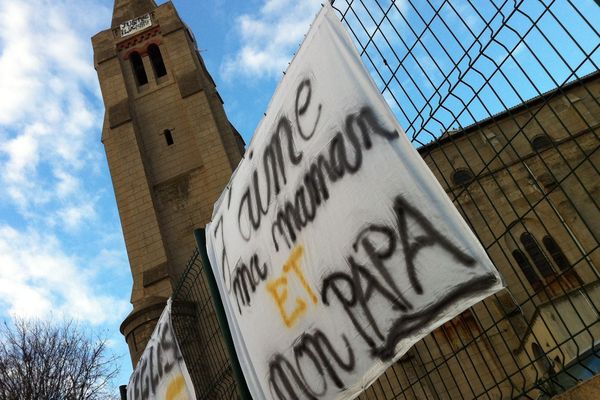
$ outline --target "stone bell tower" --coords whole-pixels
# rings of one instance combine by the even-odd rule
[[[131,300],[133,310],[121,325],[121,332],[126,336],[134,366],[140,357],[165,303],[195,247],[193,229],[204,226],[210,219],[213,206],[243,154],[243,141],[226,117],[221,99],[198,51],[194,36],[180,18],[171,1],[157,6],[154,0],[115,0],[111,28],[96,34],[92,39],[95,66],[100,83],[105,109],[102,137],[110,170],[133,278]]]

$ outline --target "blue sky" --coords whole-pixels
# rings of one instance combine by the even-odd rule
[[[100,138],[103,110],[96,74],[93,68],[90,36],[110,25],[113,0],[0,0],[0,318],[10,316],[56,318],[64,316],[76,319],[109,337],[112,352],[124,355],[120,383],[125,383],[131,370],[126,347],[117,327],[130,310],[131,278],[110,178]],[[248,142],[266,107],[276,85],[320,5],[320,0],[213,0],[209,1],[173,0],[179,12],[195,34],[200,50],[224,100],[229,117]],[[426,52],[415,52],[416,60],[408,59],[406,71],[400,70],[400,79],[390,86],[398,96],[404,84],[409,96],[419,102],[418,88],[407,79],[416,76],[422,92],[429,96],[455,61],[436,53],[440,68],[436,67]],[[536,75],[539,88],[527,89],[526,77],[522,77],[519,95],[526,99],[553,87],[552,79],[544,77],[527,47],[513,38],[500,39],[508,48],[490,48],[488,55],[499,63],[505,63],[506,74],[518,74],[515,59]],[[586,51],[599,61],[598,37],[560,8],[564,1],[558,1],[555,11],[564,16]],[[557,38],[555,42],[581,77],[598,67],[588,64],[578,67],[585,55],[571,45],[568,38],[562,41]],[[561,82],[569,76],[560,63],[546,44],[535,50],[557,75],[555,81]],[[436,118],[446,126],[438,126],[432,118],[424,128],[436,133],[459,123],[468,126],[474,116],[463,115],[457,122],[441,110]],[[600,13],[592,0],[582,0],[581,10],[593,21],[600,21]],[[511,106],[519,103],[519,98],[498,81],[504,104]],[[483,29],[477,19],[461,10],[471,29]],[[492,112],[502,111],[503,104],[487,94]],[[401,122],[411,135],[410,118],[405,118],[396,107]],[[526,42],[534,47],[543,42],[532,32]],[[515,17],[514,28],[527,27],[527,21]],[[402,28],[403,37],[409,40],[413,34],[407,26]],[[475,118],[484,118],[487,112],[476,106]],[[398,11],[407,12],[406,2],[397,1]],[[486,86],[474,75],[471,84]],[[394,59],[389,51],[384,55],[393,66]],[[384,39],[375,36],[375,42],[384,47]],[[482,60],[481,69],[494,68]],[[542,12],[533,6],[528,12],[534,14]],[[425,82],[424,71],[431,77],[432,82]],[[552,25],[547,31],[559,31]],[[401,105],[409,101],[401,96]],[[468,98],[469,92],[459,92]],[[383,89],[382,81],[375,81]]]
[[[74,318],[107,337],[113,352],[123,355],[120,383],[126,383],[131,370],[125,342],[117,329],[130,309],[131,277],[107,164],[100,140],[103,109],[93,61],[90,36],[110,26],[113,0],[1,0],[0,7],[0,317]],[[206,63],[217,83],[231,119],[248,141],[265,109],[277,81],[319,7],[319,1],[304,2],[265,0],[220,0],[203,2],[176,0],[175,4],[180,14],[194,32]]]

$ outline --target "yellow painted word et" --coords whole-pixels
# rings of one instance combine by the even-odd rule
[[[304,252],[303,245],[298,245],[292,251],[288,259],[283,267],[283,271],[281,276],[268,282],[266,288],[273,298],[277,306],[284,323],[288,328],[292,327],[297,319],[307,311],[307,303],[303,297],[296,297],[295,302],[295,306],[292,312],[288,313],[285,306],[288,298],[288,280],[290,275],[297,278],[309,297],[313,304],[317,304],[318,298],[306,280],[301,268],[300,260]]]

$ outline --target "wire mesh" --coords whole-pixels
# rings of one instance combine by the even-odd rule
[[[469,309],[424,338],[362,394],[363,399],[470,399],[551,398],[600,372],[600,264],[599,149],[600,111],[600,6],[595,0],[476,0],[336,0],[334,6],[354,40],[372,76],[412,142],[474,232],[505,279],[506,289]],[[236,398],[234,382],[196,251],[175,293],[174,323],[199,399]]]
[[[178,284],[173,293],[173,326],[187,367],[193,382],[197,399],[223,400],[238,399],[235,382],[226,349],[216,316],[214,307],[208,288],[198,250],[195,249]]]
[[[394,399],[549,398],[600,372],[599,274],[600,210],[598,206],[600,95],[600,34],[600,8],[595,1],[440,1],[338,0],[333,4],[353,38],[370,73],[413,143],[477,236],[504,278],[508,288],[470,309],[426,337],[363,394],[364,399]]]

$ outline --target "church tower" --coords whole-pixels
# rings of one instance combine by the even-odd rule
[[[243,154],[243,141],[225,114],[221,99],[198,51],[194,36],[180,18],[170,1],[158,6],[154,0],[115,0],[111,28],[96,34],[92,39],[95,66],[99,79],[105,110],[102,138],[109,165],[133,278],[131,300],[133,310],[121,325],[121,332],[125,335],[134,365],[140,357],[165,303],[195,247],[193,229],[204,226],[210,219],[213,206]]]

